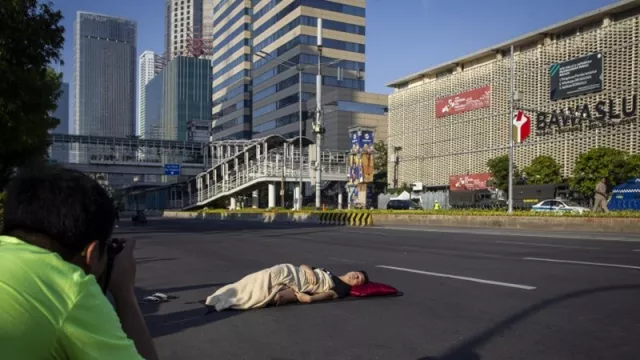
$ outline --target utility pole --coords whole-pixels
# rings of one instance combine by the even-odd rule
[[[317,36],[318,58],[318,72],[316,80],[316,101],[317,105],[315,130],[316,134],[316,209],[320,209],[322,207],[321,200],[321,194],[322,186],[321,182],[322,162],[321,146],[324,132],[322,113],[322,60],[322,18],[317,18]]]
[[[509,108],[509,149],[508,156],[509,160],[508,189],[508,213],[513,213],[513,176],[514,168],[513,170],[514,155],[513,120],[515,104],[514,98],[515,94],[515,69],[514,46],[511,44],[510,55],[510,85]]]
[[[281,188],[280,192],[281,198],[281,207],[285,208],[285,162],[284,157],[282,163],[281,182]]]
[[[302,109],[303,79],[303,75],[304,67],[299,64],[295,66],[299,76],[298,92],[299,100],[298,98],[299,114],[299,155],[298,190],[295,208],[299,211],[302,210],[302,203],[303,181],[302,177],[303,165],[303,116]]]

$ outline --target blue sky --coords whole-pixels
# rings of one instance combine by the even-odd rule
[[[387,93],[391,90],[385,87],[387,83],[428,67],[451,60],[469,53],[612,3],[617,0],[417,0],[367,0],[367,56],[366,91]],[[58,0],[53,3],[65,16],[63,23],[67,31],[64,53],[65,64],[61,69],[65,75],[65,81],[71,82],[73,67],[73,22],[78,10],[88,11],[123,17],[136,20],[138,25],[138,55],[147,49],[163,53],[163,0]]]

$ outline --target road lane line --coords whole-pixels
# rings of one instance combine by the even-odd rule
[[[505,241],[495,241],[496,243],[507,244],[525,245],[527,246],[548,247],[560,248],[575,249],[599,250],[602,248],[592,247],[573,246],[559,245],[552,244],[530,243],[525,242]]]
[[[408,272],[432,276],[448,278],[481,283],[500,286],[516,288],[526,290],[533,290],[537,287],[508,283],[474,278],[454,275],[423,271],[419,270],[388,266],[383,265],[379,265],[375,267],[388,269]]]
[[[634,250],[632,251],[634,252],[640,252],[640,249],[636,249]]]
[[[333,260],[342,262],[358,264],[364,264],[364,262],[356,261],[345,259],[330,257],[328,258],[331,260]]]
[[[636,266],[624,265],[616,264],[602,263],[584,262],[580,261],[564,260],[555,259],[535,258],[531,258],[527,257],[522,259],[526,260],[546,262],[561,263],[571,264],[586,265],[606,267],[622,268],[640,270],[640,267]]]

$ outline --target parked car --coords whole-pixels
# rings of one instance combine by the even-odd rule
[[[589,209],[570,201],[564,200],[551,199],[553,200],[545,200],[537,204],[532,207],[532,211],[539,212],[548,211],[565,212],[565,211],[578,213],[582,214],[582,213],[590,211]]]
[[[409,200],[390,200],[388,204],[387,205],[387,210],[418,210],[419,208],[413,201]]]

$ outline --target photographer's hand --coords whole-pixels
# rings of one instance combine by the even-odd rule
[[[121,296],[129,296],[133,294],[135,284],[136,270],[136,263],[133,251],[137,242],[131,239],[127,239],[122,250],[115,258],[108,286],[109,290],[115,298]]]
[[[136,242],[132,240],[127,239],[123,250],[115,258],[111,278],[109,284],[109,290],[114,297],[116,310],[124,331],[127,335],[135,344],[137,350],[141,356],[148,360],[156,360],[158,357],[155,347],[141,312],[134,292],[136,269],[135,259],[133,252]]]

